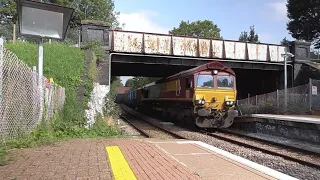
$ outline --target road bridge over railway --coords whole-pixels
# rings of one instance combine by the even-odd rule
[[[295,60],[309,60],[310,43],[292,42],[290,47],[279,45],[260,43],[251,43],[228,40],[198,38],[196,37],[185,37],[151,33],[116,30],[112,30],[107,26],[96,25],[87,23],[82,25],[82,43],[98,40],[103,44],[106,51],[106,60],[101,65],[102,73],[101,71],[100,83],[106,84],[110,84],[110,76],[138,76],[161,77],[171,75],[180,71],[184,70],[213,61],[221,62],[230,67],[236,72],[237,80],[238,93],[240,97],[245,97],[249,94],[254,95],[273,91],[283,87],[284,62],[284,58],[281,54],[288,52],[295,54],[294,58],[288,60],[288,80],[289,86],[293,85],[295,80],[301,69],[301,65],[295,65]]]

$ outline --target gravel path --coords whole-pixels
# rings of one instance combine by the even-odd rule
[[[178,127],[174,125],[164,125],[160,123],[160,121],[154,118],[148,117],[139,113],[139,116],[145,120],[147,120],[152,123],[160,126],[167,130],[172,131],[191,140],[195,140],[204,142],[211,145],[247,159],[257,163],[268,167],[297,178],[302,179],[320,179],[320,170],[302,165],[291,161],[286,160],[280,157],[276,156],[269,155],[261,152],[239,146],[228,142],[199,133],[190,131],[183,128]]]

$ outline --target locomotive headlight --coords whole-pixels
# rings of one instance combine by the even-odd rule
[[[218,70],[214,70],[213,72],[215,75],[218,74]]]
[[[196,103],[200,105],[204,105],[205,104],[205,100],[197,100]]]
[[[233,101],[226,101],[226,105],[234,105],[235,102]]]

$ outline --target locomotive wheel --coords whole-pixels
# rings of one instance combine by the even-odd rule
[[[195,126],[195,124],[192,116],[185,116],[185,122],[187,126]]]
[[[201,117],[199,116],[195,118],[195,122],[198,127],[203,128],[211,128],[213,127],[212,122],[214,121],[213,117],[212,120],[210,117],[210,119],[206,117]]]
[[[162,116],[164,117],[168,117],[168,112],[166,108],[165,107],[162,111]]]
[[[184,118],[183,114],[177,114],[176,118],[175,119],[175,123],[178,125],[184,125]]]

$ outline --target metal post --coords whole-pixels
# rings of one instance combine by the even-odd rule
[[[40,80],[42,79],[43,73],[43,39],[41,38],[39,42],[38,49],[38,69],[39,81],[39,85],[42,84]]]
[[[2,105],[3,92],[2,94],[3,86],[3,75],[2,71],[3,73],[4,59],[4,45],[3,40],[4,39],[0,38],[0,108]],[[1,115],[1,111],[0,113]]]
[[[78,44],[79,48],[81,48],[81,28],[80,26],[79,31]]]
[[[43,95],[44,97],[43,90],[43,84],[42,80],[43,72],[43,40],[44,39],[40,38],[38,46],[38,79],[39,95],[40,110],[39,117],[39,124],[42,120],[43,116],[43,106],[44,102]]]
[[[85,18],[84,19],[86,20],[87,9],[88,7],[86,4],[84,8],[85,8]]]
[[[313,79],[309,78],[309,111],[312,112],[312,80]]]
[[[287,109],[287,67],[286,54],[284,57],[284,97],[285,95],[284,100],[284,111],[286,115]]]
[[[13,27],[13,39],[12,39],[14,43],[16,40],[16,24],[14,22]]]

